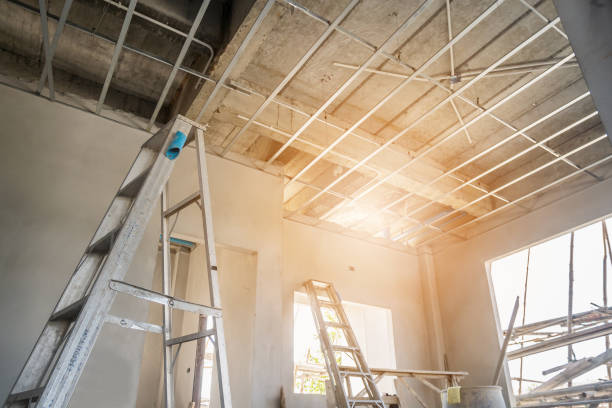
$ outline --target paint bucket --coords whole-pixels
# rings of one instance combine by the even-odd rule
[[[444,390],[441,395],[443,408],[506,408],[505,402],[502,394],[501,387],[497,386],[477,386],[475,387],[455,387],[455,396],[451,395],[451,401],[449,404],[449,390]],[[458,396],[460,402],[456,402]]]

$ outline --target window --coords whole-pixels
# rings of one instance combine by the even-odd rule
[[[611,285],[606,272],[612,270],[608,245],[604,256],[604,238],[612,226],[611,220],[590,225],[573,232],[573,252],[572,248],[572,232],[495,261],[491,265],[491,277],[501,324],[504,329],[509,322],[516,296],[521,300],[514,328],[549,319],[560,318],[560,323],[531,331],[523,336],[514,338],[510,344],[509,351],[541,343],[567,334],[567,319],[569,307],[570,267],[573,266],[573,299],[571,303],[572,315],[588,312],[584,318],[574,318],[572,331],[576,332],[607,323],[606,316],[610,313],[603,310]],[[606,337],[599,337],[571,345],[571,351],[565,346],[510,360],[509,367],[515,395],[530,393],[543,383],[562,372],[568,362],[568,351],[572,361],[596,356],[606,351]],[[610,379],[609,370],[604,363],[571,380],[571,385],[591,384]],[[569,383],[565,381],[557,387],[566,387]]]
[[[294,393],[325,394],[325,381],[328,377],[324,359],[316,330],[308,298],[304,293],[294,292]],[[396,368],[391,310],[384,308],[348,302],[343,302],[344,308],[362,351],[370,367]],[[343,329],[330,329],[330,335],[333,344],[345,344]],[[395,393],[392,378],[384,378],[379,384],[379,390],[383,393]],[[345,353],[337,353],[338,364],[350,366],[354,364],[349,354]],[[333,312],[327,309],[323,309],[325,320],[334,320]],[[357,393],[361,386],[360,382],[355,381],[353,390]]]

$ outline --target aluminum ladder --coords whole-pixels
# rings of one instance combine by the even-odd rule
[[[383,400],[368,366],[342,305],[340,296],[331,283],[312,280],[305,282],[305,288],[310,301],[311,309],[330,379],[328,383],[332,388],[336,406],[340,408],[352,408],[358,406],[365,406],[385,408]],[[346,344],[333,344],[328,329],[339,329],[343,331]],[[347,355],[354,361],[354,367],[339,366],[337,362],[338,353]],[[353,386],[350,378],[357,378],[361,380],[362,389],[357,394],[353,394]],[[324,309],[328,309],[328,320],[324,316]]]
[[[163,336],[165,407],[174,408],[174,388],[172,347],[187,341],[198,341],[194,380],[193,406],[199,406],[201,379],[205,337],[209,337],[214,342],[219,383],[219,394],[222,407],[231,408],[231,397],[213,232],[204,145],[204,127],[179,115],[144,143],[72,275],[5,402],[5,407],[63,408],[67,406],[99,334],[105,322],[115,323],[124,327],[159,333]],[[208,257],[207,266],[212,306],[206,306],[175,298],[170,295],[170,258],[168,217],[200,199],[202,203],[204,238]],[[123,281],[160,195],[162,199],[162,228],[163,294],[135,286]],[[198,160],[199,190],[171,208],[167,207],[166,185],[181,149],[195,139]],[[117,291],[152,302],[162,304],[164,309],[163,326],[108,315]],[[171,323],[172,307],[200,314],[198,332],[175,338],[171,337]],[[213,330],[206,330],[206,317],[213,318]]]

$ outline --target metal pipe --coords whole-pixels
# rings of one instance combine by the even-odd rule
[[[49,96],[51,100],[55,99],[54,85],[53,81],[52,62],[59,40],[64,28],[73,0],[65,0],[61,14],[57,24],[53,39],[48,54],[47,52],[48,58],[45,58],[45,62],[36,93],[40,94],[41,93],[47,79],[48,77],[49,89]]]
[[[427,0],[419,6],[417,10],[410,15],[393,33],[390,37],[388,37],[378,49],[338,88],[333,93],[317,110],[294,134],[283,146],[277,150],[267,162],[267,164],[271,164],[305,129],[309,127],[311,123],[335,101],[339,95],[343,93],[372,62],[378,58],[384,48],[393,42],[399,34],[405,30],[410,25],[423,13],[427,6],[433,2],[432,0]],[[338,140],[342,139],[348,134],[354,131],[360,123],[364,121],[377,110],[377,108],[397,93],[406,84],[402,84],[384,98],[376,107],[372,109],[359,121],[345,132]],[[498,5],[505,0],[497,0],[495,4]],[[311,165],[318,160],[316,159]],[[291,183],[290,180],[287,185]]]
[[[118,39],[115,45],[111,61],[103,86],[101,93],[98,100],[95,112],[96,114],[100,114],[103,105],[117,64],[120,53],[122,49],[137,2],[137,0],[130,0],[129,6],[126,13]]]
[[[569,174],[543,186],[537,189],[493,210],[487,213],[473,219],[465,223],[446,231],[441,234],[428,239],[418,244],[418,246],[425,245],[446,235],[489,216],[502,210],[508,207],[512,204],[523,201],[531,197],[579,174],[582,173],[582,170],[578,170]],[[588,170],[596,167],[604,163],[612,158],[612,154],[611,154],[587,166],[583,167],[583,170]]]
[[[563,59],[555,65],[523,85],[490,107],[484,110],[478,115],[469,121],[465,126],[469,126],[481,119],[489,113],[542,79],[548,75],[563,64],[565,59]],[[418,160],[445,142],[461,132],[462,128],[461,126],[447,136],[427,148],[418,154],[410,161],[401,166],[396,170],[387,176],[386,179],[389,179],[412,165],[414,161]],[[409,193],[390,204],[392,206],[414,195],[414,193]],[[379,184],[371,187],[359,195],[364,196],[386,180],[383,179]],[[414,123],[410,125],[408,129],[414,127],[415,123],[419,123],[421,119],[426,117],[429,113],[426,113]],[[520,133],[520,131],[512,126],[513,130]]]
[[[329,37],[339,25],[351,12],[356,7],[360,0],[352,0],[338,16],[326,29],[315,42],[293,67],[283,79],[267,97],[261,105],[257,109],[238,133],[234,135],[220,155],[224,157],[234,144],[246,131],[253,122],[265,109],[269,104],[285,87],[297,74],[313,55]]]
[[[172,69],[165,84],[148,124],[147,130],[151,129],[163,104],[178,71],[178,67],[180,67],[185,56],[193,40],[206,11],[210,3],[210,0],[203,0],[196,16]]]
[[[134,15],[140,18],[165,29],[181,36],[187,38],[188,34],[181,31],[162,22],[137,11],[134,11]],[[208,67],[214,56],[214,51],[211,45],[207,43],[196,38],[193,38],[192,42],[196,43],[208,49],[210,56],[202,72],[206,72]],[[120,9],[127,11],[127,7],[120,3],[112,0],[103,0],[103,1]]]
[[[270,11],[276,0],[268,0],[258,16],[228,65],[225,69],[197,116],[195,121],[199,122],[205,112],[229,76],[232,70],[244,52],[261,24]]]
[[[411,129],[431,114],[436,111],[456,95],[464,92],[479,80],[487,74],[487,70],[491,70],[505,61],[510,58],[547,31],[553,23],[550,23],[532,35],[512,50],[499,59],[486,70],[463,86],[463,87],[447,97],[410,125],[398,133],[382,145],[380,148],[369,154],[357,165],[345,172],[328,185],[328,188],[336,184],[353,172],[362,164],[366,162],[404,135]],[[464,128],[475,122],[477,118],[484,116],[481,114],[440,141],[432,145],[417,155],[403,167],[410,165],[426,155],[437,147],[451,138]],[[462,33],[455,37],[453,41],[461,39],[468,29],[470,30],[485,17],[491,13],[488,11],[498,3],[494,4],[469,25]],[[312,198],[301,207],[298,211],[318,198],[318,197],[324,193],[320,193]],[[506,97],[489,109],[491,110],[498,106],[510,98]],[[430,65],[426,63],[413,74],[414,76],[421,69]],[[437,58],[442,54],[439,52],[433,57]],[[432,58],[427,62],[431,63],[436,60]],[[448,45],[439,51],[446,51]],[[511,95],[511,97],[519,93],[515,91]],[[295,176],[297,179],[304,171]],[[329,146],[333,146],[340,138],[334,142]],[[525,89],[524,86],[518,89]],[[558,17],[555,21],[557,23]]]

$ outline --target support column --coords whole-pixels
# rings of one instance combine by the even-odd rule
[[[432,369],[441,370],[448,369],[445,366],[445,356],[446,352],[439,305],[439,300],[434,259],[429,247],[419,248],[419,267],[426,317],[431,356]]]

